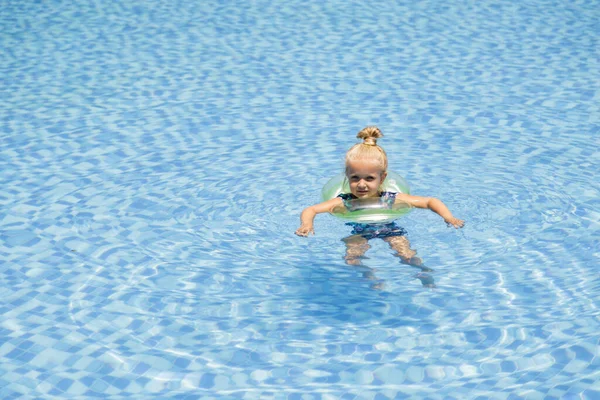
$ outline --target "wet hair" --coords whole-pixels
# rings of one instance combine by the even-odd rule
[[[381,167],[383,172],[387,172],[388,162],[386,152],[381,147],[377,145],[377,139],[383,136],[380,130],[375,126],[368,126],[363,129],[357,134],[357,138],[363,139],[363,143],[359,143],[350,148],[346,154],[345,162],[346,168],[352,161],[371,161]]]

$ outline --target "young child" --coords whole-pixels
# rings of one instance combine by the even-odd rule
[[[307,236],[314,233],[313,223],[316,215],[322,213],[352,209],[351,200],[361,199],[380,198],[383,204],[404,204],[412,207],[429,209],[440,215],[449,226],[460,228],[464,226],[464,221],[454,217],[444,203],[436,198],[415,196],[401,193],[387,192],[382,191],[382,185],[387,175],[388,160],[385,151],[376,143],[377,139],[383,136],[381,132],[377,127],[371,126],[363,129],[356,136],[364,141],[355,145],[346,153],[345,166],[345,171],[350,187],[350,193],[344,193],[335,198],[307,207],[301,214],[301,226],[294,232],[300,236]],[[422,264],[421,260],[415,256],[417,252],[410,248],[410,244],[406,236],[406,231],[394,222],[381,224],[369,224],[352,222],[347,224],[353,227],[351,235],[343,239],[346,245],[346,263],[350,265],[361,265],[360,261],[369,248],[368,241],[375,238],[380,238],[388,243],[403,263],[426,269]],[[426,286],[433,286],[432,282]]]

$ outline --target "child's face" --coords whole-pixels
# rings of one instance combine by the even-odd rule
[[[351,193],[358,198],[362,198],[377,197],[379,194],[379,187],[385,179],[387,173],[382,170],[380,166],[367,160],[357,160],[347,164],[346,169],[346,175],[349,182]]]

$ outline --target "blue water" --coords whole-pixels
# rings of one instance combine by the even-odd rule
[[[0,14],[0,398],[97,398],[390,399],[395,398],[600,399],[600,139],[600,2],[534,0],[426,1],[168,1],[164,0],[66,1],[4,0]],[[343,168],[343,157],[362,127],[375,124],[382,130],[391,168],[407,178],[414,194],[440,197],[467,226],[461,230],[448,229],[436,214],[418,209],[399,221],[435,281],[436,289],[422,287],[415,268],[401,264],[384,242],[375,240],[360,268],[345,265],[342,239],[350,232],[343,222],[329,215],[317,216],[314,238],[295,237],[302,208],[319,201],[321,186]]]

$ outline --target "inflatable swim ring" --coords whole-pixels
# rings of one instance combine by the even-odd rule
[[[358,199],[350,201],[355,203],[356,211],[336,212],[332,212],[332,215],[352,222],[365,223],[386,223],[395,220],[411,211],[413,207],[403,204],[396,204],[390,209],[386,204],[374,199]],[[350,193],[350,189],[348,181],[344,173],[335,176],[326,183],[322,190],[322,197],[325,201],[336,197],[342,193]],[[403,193],[410,194],[409,186],[405,179],[398,174],[392,171],[388,171],[388,174],[382,186],[384,191]]]

